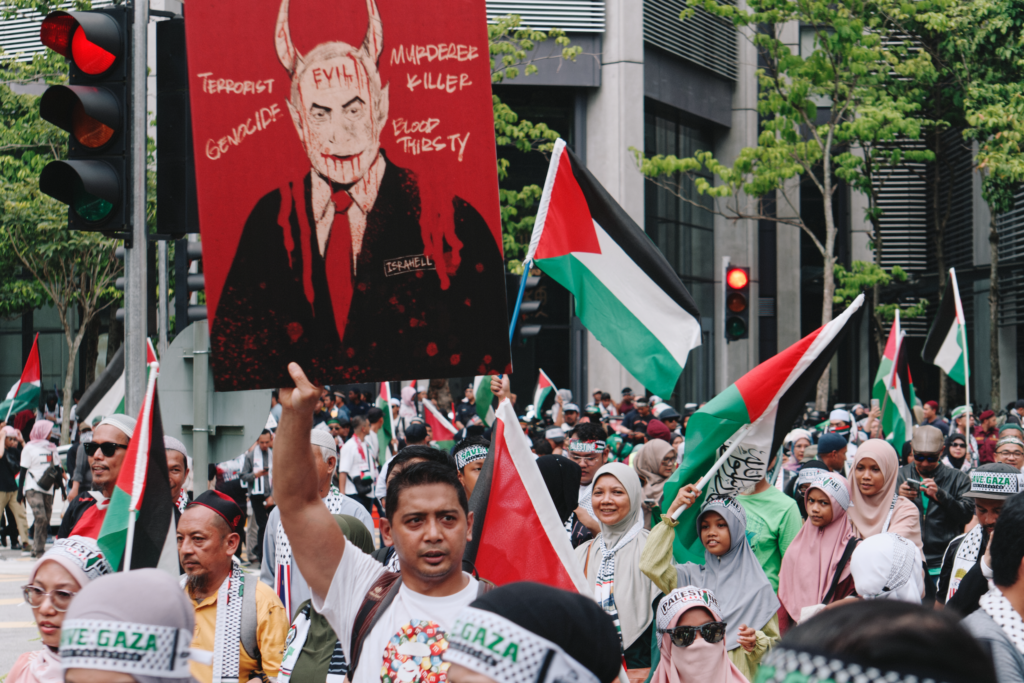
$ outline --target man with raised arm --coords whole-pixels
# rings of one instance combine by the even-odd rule
[[[290,541],[294,558],[311,590],[313,606],[332,626],[349,658],[349,677],[352,683],[377,683],[385,666],[398,678],[410,674],[409,680],[418,680],[428,671],[440,672],[440,660],[436,658],[448,645],[444,634],[454,623],[457,614],[489,586],[461,570],[463,553],[471,536],[472,520],[464,490],[454,469],[433,463],[419,463],[405,468],[387,486],[386,519],[380,521],[384,541],[394,544],[402,573],[387,572],[382,565],[347,541],[321,499],[315,478],[308,477],[320,455],[309,443],[313,409],[321,394],[295,362],[287,366],[296,388],[281,389],[282,416],[276,437],[275,495],[283,528]]]

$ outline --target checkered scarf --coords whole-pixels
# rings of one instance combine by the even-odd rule
[[[212,666],[213,676],[212,683],[237,683],[239,675],[242,610],[244,583],[245,576],[238,558],[232,557],[232,570],[219,589],[217,596],[216,631]],[[180,581],[181,588],[185,588],[188,576],[183,574]]]

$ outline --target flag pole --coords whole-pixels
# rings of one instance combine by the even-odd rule
[[[968,350],[966,342],[966,329],[965,320],[963,320],[962,305],[959,295],[959,290],[954,268],[950,268],[949,274],[952,279],[955,296],[957,319],[962,346],[964,353],[962,354],[964,370],[965,404],[967,408],[965,428],[965,440],[968,452],[970,455],[970,449],[972,414],[973,411],[970,400],[969,377]],[[972,461],[976,458],[972,454]]]
[[[141,462],[144,472],[148,470],[148,462],[152,437],[151,429],[152,419],[153,400],[159,368],[159,363],[149,363],[148,367],[149,375],[142,409],[139,418],[142,423],[141,428],[140,441],[137,445],[135,464],[136,470],[134,480],[138,484],[138,473]],[[135,508],[138,501],[134,499],[138,487],[133,485],[133,492],[128,513],[127,537],[123,562],[126,571],[130,571],[131,567],[135,525],[138,513]],[[145,460],[139,457],[145,451]]]
[[[737,450],[743,439],[762,418],[759,417],[755,422],[748,424],[735,433],[733,442],[712,467],[695,485],[697,489],[703,490],[708,482],[718,471],[729,457]],[[678,520],[681,515],[689,506],[679,506],[672,514],[672,520]]]
[[[533,261],[527,260],[523,265],[523,272],[511,321],[509,331],[509,341],[511,345],[514,334],[521,305],[524,295],[526,285],[529,274],[529,270]]]

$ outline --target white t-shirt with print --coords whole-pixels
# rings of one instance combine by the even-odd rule
[[[24,448],[21,455],[20,466],[27,469],[26,481],[24,487],[25,491],[34,490],[46,493],[52,493],[53,486],[50,490],[45,490],[37,484],[38,479],[44,474],[53,460],[53,451],[41,446],[28,443]]]
[[[390,671],[390,680],[417,683],[427,681],[425,674],[438,671],[447,640],[442,638],[454,622],[459,612],[478,597],[478,581],[466,573],[469,580],[467,587],[452,596],[432,597],[413,592],[403,583],[394,600],[365,639],[352,683],[380,683],[386,665]],[[365,596],[371,587],[384,572],[382,564],[347,542],[326,598],[312,592],[313,608],[325,617],[345,649],[350,646],[355,618]],[[424,658],[429,661],[424,668]]]
[[[347,475],[344,494],[349,495],[353,495],[357,494],[357,490],[354,484],[354,480],[361,477],[364,466],[363,456],[360,452],[359,445],[357,438],[353,436],[343,445],[339,455],[338,470],[339,474],[343,473]]]

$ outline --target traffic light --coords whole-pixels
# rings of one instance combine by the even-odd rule
[[[40,190],[69,206],[69,228],[112,233],[124,232],[129,216],[128,196],[129,190],[127,153],[130,147],[130,16],[122,6],[82,12],[57,11],[48,15],[41,24],[40,39],[44,45],[67,58],[69,65],[69,85],[49,86],[40,99],[40,116],[70,133],[67,160],[53,161],[44,168],[39,179]]]
[[[154,336],[158,335],[157,320],[157,292],[156,243],[150,240],[147,244],[147,279],[146,290],[147,312],[147,336]],[[115,289],[122,292],[126,291],[126,277],[122,275],[115,280]],[[125,247],[120,246],[115,249],[115,258],[124,262],[126,254]],[[115,319],[123,323],[125,319],[125,307],[119,307],[115,312]]]
[[[726,270],[725,307],[725,336],[728,341],[734,341],[748,338],[749,334],[750,286],[750,268],[730,266]]]
[[[205,291],[205,275],[201,273],[189,273],[192,262],[201,261],[202,255],[201,242],[180,240],[175,242],[175,334],[181,333],[190,323],[207,319],[207,310],[205,305],[198,305],[198,295],[194,304],[192,301],[192,294]]]
[[[538,276],[530,276],[526,274],[519,276],[508,274],[506,290],[511,297],[509,304],[513,316],[517,315],[515,303],[517,293],[522,289],[524,294],[518,309],[518,316],[511,320],[512,332],[509,336],[513,339],[523,339],[535,336],[541,331],[542,325],[534,323],[525,322],[537,313],[541,306],[542,302],[539,298],[534,298],[525,294],[527,290],[536,290],[542,279]]]

